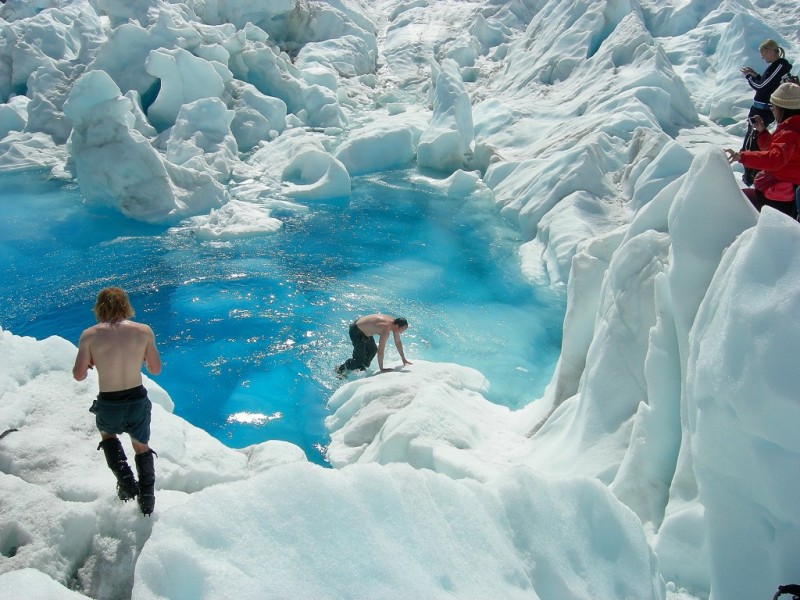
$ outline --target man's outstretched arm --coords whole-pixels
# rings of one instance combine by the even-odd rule
[[[158,351],[155,342],[155,337],[151,329],[147,326],[147,330],[149,334],[147,344],[145,351],[144,361],[148,372],[154,375],[158,375],[161,371],[162,365],[159,352]]]
[[[394,342],[402,361],[404,365],[411,365],[412,363],[405,358],[404,351],[402,342],[399,331],[393,331]]]
[[[85,380],[88,374],[88,369],[92,367],[94,363],[92,357],[89,342],[89,337],[85,331],[80,338],[78,347],[78,351],[73,368],[73,376],[76,381],[81,381]]]
[[[384,361],[384,357],[386,342],[388,338],[388,330],[387,330],[380,333],[380,334],[377,352],[377,359],[378,363],[379,371],[382,372],[388,371],[388,369],[384,369],[383,365]]]

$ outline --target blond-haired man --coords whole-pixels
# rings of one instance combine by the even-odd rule
[[[149,447],[150,431],[151,403],[142,384],[141,367],[143,362],[150,374],[157,375],[161,372],[161,361],[153,332],[149,326],[129,320],[135,315],[125,290],[117,287],[107,287],[99,292],[93,310],[98,323],[82,332],[73,371],[76,381],[85,381],[89,369],[96,368],[99,382],[99,393],[90,410],[94,413],[101,440],[98,449],[103,449],[109,467],[117,478],[117,496],[124,501],[137,497],[141,513],[151,515],[155,504],[154,486],[155,482],[154,459],[155,452]],[[124,432],[130,434],[139,480],[137,484],[117,434]]]

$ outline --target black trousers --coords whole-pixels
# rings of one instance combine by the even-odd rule
[[[795,219],[798,219],[798,209],[797,204],[794,200],[788,201],[777,201],[766,198],[760,190],[748,188],[743,190],[745,194],[757,210],[760,212],[763,206],[769,206]]]
[[[349,334],[353,347],[353,357],[344,362],[344,367],[349,370],[363,370],[367,368],[377,353],[377,346],[373,338],[364,334],[355,323],[350,324]]]
[[[769,126],[774,120],[774,116],[770,109],[760,109],[752,106],[748,115],[748,126],[741,150],[754,151],[758,151],[759,148],[756,140],[758,133],[754,128],[750,119],[756,115],[762,116],[765,126]]]

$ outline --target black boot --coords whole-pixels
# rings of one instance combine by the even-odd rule
[[[155,504],[155,496],[154,492],[155,476],[154,462],[153,457],[158,455],[151,449],[146,452],[135,455],[135,461],[137,470],[139,477],[138,501],[142,514],[147,515],[152,514]]]
[[[119,439],[115,437],[101,441],[97,449],[103,449],[108,466],[112,470],[117,480],[117,494],[120,499],[124,501],[128,501],[136,496],[139,488],[129,465],[121,443]]]

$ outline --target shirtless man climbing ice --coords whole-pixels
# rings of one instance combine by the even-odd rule
[[[100,291],[93,310],[98,323],[82,332],[73,371],[76,381],[85,381],[89,369],[96,367],[100,393],[90,409],[95,415],[101,439],[98,449],[103,449],[108,466],[117,478],[117,496],[124,501],[137,497],[141,512],[147,516],[153,512],[155,503],[154,486],[155,480],[154,459],[155,452],[149,447],[151,411],[151,403],[142,382],[141,366],[143,362],[151,374],[158,375],[161,370],[161,361],[153,332],[149,326],[131,321],[134,311],[124,290],[110,286]],[[117,434],[124,432],[130,434],[139,480],[137,484]]]
[[[409,327],[406,319],[402,317],[395,318],[381,313],[376,313],[360,317],[349,326],[349,334],[353,347],[353,356],[335,369],[338,376],[343,376],[349,371],[366,369],[377,353],[379,374],[393,370],[384,368],[384,351],[390,332],[404,365],[413,364],[405,358],[403,345],[399,335]],[[375,335],[380,336],[377,345],[374,340]]]

